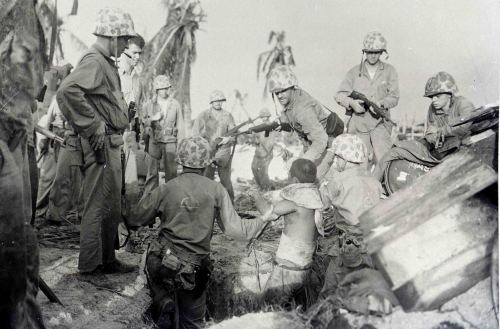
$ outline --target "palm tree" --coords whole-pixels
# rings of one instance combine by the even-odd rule
[[[144,76],[146,97],[153,95],[152,82],[155,76],[161,74],[169,76],[172,81],[174,92],[174,96],[181,105],[183,110],[184,120],[188,126],[189,131],[191,124],[190,85],[191,64],[196,60],[196,44],[195,33],[199,28],[199,24],[204,21],[205,15],[198,0],[163,0],[168,10],[168,15],[166,23],[145,47],[144,52],[144,59],[145,69]]]
[[[266,81],[263,94],[263,98],[266,98],[267,94],[267,84],[269,77],[270,73],[275,66],[280,65],[286,65],[295,66],[295,61],[293,55],[291,46],[285,44],[285,32],[283,31],[279,32],[275,31],[271,31],[268,40],[268,44],[272,44],[274,42],[273,48],[260,54],[259,53],[257,64],[257,80],[263,74],[265,75]]]

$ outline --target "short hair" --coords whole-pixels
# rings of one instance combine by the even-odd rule
[[[294,161],[291,166],[290,171],[290,176],[298,179],[300,183],[314,183],[316,179],[317,170],[315,164],[311,161],[307,159],[299,158]]]
[[[145,45],[145,41],[142,36],[141,37],[138,33],[137,35],[132,37],[128,39],[127,46],[127,47],[133,44],[137,45],[139,48],[143,49]]]

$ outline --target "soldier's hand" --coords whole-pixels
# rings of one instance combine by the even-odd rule
[[[358,100],[352,99],[349,102],[349,106],[351,107],[353,111],[359,114],[363,113],[366,111],[363,105],[363,101],[362,100]]]
[[[39,144],[40,153],[44,153],[48,150],[50,142],[51,141],[47,138],[42,138],[44,139],[40,139]]]
[[[105,124],[104,122],[100,122],[100,124],[98,128],[94,134],[89,138],[89,141],[91,145],[94,150],[98,150],[102,148],[104,146],[105,134]]]

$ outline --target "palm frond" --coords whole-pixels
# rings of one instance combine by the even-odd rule
[[[268,44],[272,44],[271,43],[276,36],[277,38],[277,33],[275,31],[271,31],[268,38]]]
[[[257,65],[257,80],[259,79],[260,73],[263,69],[261,65],[263,62],[262,61],[264,57],[268,58],[270,53],[272,53],[273,50],[269,50],[271,51],[267,51],[260,54],[258,58]]]
[[[263,73],[266,73],[266,80],[271,71],[272,70],[273,64],[276,59],[280,54],[280,52],[276,49],[274,49],[266,61],[263,67]]]

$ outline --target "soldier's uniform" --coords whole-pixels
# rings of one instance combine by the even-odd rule
[[[75,143],[75,148],[80,150],[80,163],[83,173],[83,187],[84,207],[81,221],[79,268],[80,272],[92,272],[101,265],[110,268],[120,263],[116,260],[114,247],[118,224],[121,218],[121,200],[120,196],[122,175],[121,160],[121,147],[123,143],[123,133],[128,125],[128,109],[121,90],[119,77],[115,63],[108,51],[95,43],[83,56],[75,69],[62,83],[57,94],[57,101],[63,114],[80,137]],[[103,37],[135,36],[130,15],[116,8],[106,8],[100,11],[94,34]],[[89,140],[104,122],[106,133],[104,146],[96,152],[92,147]]]
[[[206,139],[210,144],[212,149],[212,153],[214,157],[214,163],[205,168],[205,176],[214,180],[215,170],[217,170],[221,184],[226,188],[232,200],[234,200],[234,194],[231,179],[232,150],[235,142],[234,140],[221,146],[217,146],[218,138],[222,136],[228,131],[235,126],[234,118],[231,113],[222,109],[218,110],[211,108],[201,112],[194,122],[192,131],[194,136],[200,136]],[[217,101],[225,101],[226,99],[222,92],[215,90],[210,96],[210,104]]]
[[[349,103],[352,99],[349,96],[352,91],[356,91],[362,93],[370,100],[379,103],[384,109],[388,110],[395,107],[398,103],[399,99],[399,93],[398,76],[394,67],[390,64],[379,61],[377,64],[377,70],[372,78],[368,72],[365,63],[366,59],[359,64],[350,69],[344,79],[341,83],[335,98],[338,104],[346,108],[346,114],[351,115],[347,127],[347,132],[357,134],[365,143],[368,148],[369,153],[369,157],[374,157],[375,162],[380,160],[383,156],[392,146],[391,137],[392,124],[381,118],[376,118],[372,112],[356,113],[351,109]],[[386,40],[379,32],[371,32],[365,38],[363,45],[363,52],[367,52],[386,51]]]

